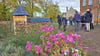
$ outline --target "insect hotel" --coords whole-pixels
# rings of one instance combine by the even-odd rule
[[[20,31],[26,31],[30,29],[28,28],[37,28],[38,27],[39,29],[41,25],[49,24],[50,20],[50,18],[30,18],[30,15],[24,7],[23,5],[22,7],[21,3],[12,14],[13,16],[13,20],[14,32],[15,36],[17,33],[20,33]]]

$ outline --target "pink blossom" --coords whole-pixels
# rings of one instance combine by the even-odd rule
[[[40,38],[43,38],[43,35],[41,35]]]
[[[44,47],[47,49],[50,47],[47,45]]]
[[[83,47],[87,50],[85,50],[87,53],[89,48],[88,47]]]
[[[33,42],[30,43],[30,41],[27,41],[27,44],[25,48],[28,48],[26,49],[30,51],[32,47],[32,45],[31,45]]]
[[[59,31],[58,29],[58,33],[61,33],[60,29]]]
[[[65,39],[65,36],[61,36],[61,39]]]
[[[58,44],[58,41],[55,42]]]
[[[44,29],[40,32],[45,32],[45,29]]]
[[[47,41],[47,45],[51,45],[51,42],[49,41]]]
[[[53,25],[50,25],[50,28],[53,28]]]
[[[70,34],[68,35],[73,37],[75,35],[72,33],[68,33]]]
[[[64,49],[61,49],[62,54],[64,51]]]
[[[69,42],[73,42],[74,40],[71,36],[67,35],[67,39]]]
[[[44,28],[44,26],[41,26],[40,29]]]
[[[80,42],[79,45],[82,45],[83,43],[84,42]]]
[[[70,53],[69,50],[66,50],[66,53],[69,54]]]
[[[49,37],[53,37],[53,36],[50,32]]]
[[[51,31],[55,29],[53,28],[51,28]]]
[[[41,46],[39,45],[35,45],[35,47],[37,50],[37,52],[35,53],[39,54],[41,49]]]
[[[48,56],[48,54],[45,55]]]
[[[52,49],[48,49],[48,52],[52,51],[50,50]]]
[[[60,56],[64,56],[62,53]]]
[[[78,56],[77,53],[75,53],[71,56]]]
[[[65,44],[66,44],[70,41],[67,40],[65,40]]]
[[[88,50],[90,48],[87,47],[83,47]]]
[[[82,36],[80,35],[76,35],[75,38],[78,39]]]
[[[46,40],[48,40],[48,37],[45,37]]]

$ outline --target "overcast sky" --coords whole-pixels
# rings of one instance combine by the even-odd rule
[[[59,4],[59,5],[61,12],[66,12],[66,5],[68,8],[72,7],[80,12],[80,0],[53,0],[53,2],[58,2]]]

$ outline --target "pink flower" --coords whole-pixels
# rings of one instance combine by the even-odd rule
[[[47,41],[47,45],[51,45],[51,42],[49,41]]]
[[[60,29],[59,31],[58,29],[58,33],[61,33]]]
[[[85,50],[87,53],[89,48],[88,47],[83,47],[87,50]]]
[[[53,28],[53,25],[50,25],[50,28]]]
[[[44,28],[44,26],[41,26],[40,29]]]
[[[48,49],[48,52],[52,51],[50,50],[52,49]]]
[[[64,49],[61,49],[61,53],[65,52],[64,51]]]
[[[75,53],[71,56],[78,56],[77,53]]]
[[[44,29],[40,32],[45,32],[45,29]]]
[[[48,37],[45,37],[46,40],[48,40]]]
[[[58,44],[58,41],[55,42]]]
[[[75,38],[78,39],[82,36],[80,35],[76,35]]]
[[[65,39],[65,36],[61,36],[61,39]]]
[[[74,40],[71,36],[67,35],[67,39],[69,42],[73,42]]]
[[[51,31],[55,29],[53,28],[51,28]]]
[[[65,44],[66,44],[70,41],[67,40],[65,40]]]
[[[73,37],[75,35],[72,33],[68,33],[70,34],[68,35]]]
[[[47,45],[44,47],[47,49],[50,47]]]
[[[90,48],[87,47],[83,47],[88,50]]]
[[[69,54],[70,53],[69,50],[66,50],[66,53]]]
[[[25,48],[30,51],[32,47],[32,45],[31,45],[33,42],[30,43],[30,41],[27,41],[27,44]]]
[[[43,38],[43,35],[41,35],[40,38]]]
[[[83,43],[84,42],[80,42],[79,45],[82,45]]]
[[[35,45],[35,47],[37,50],[37,52],[35,53],[39,54],[41,49],[41,46],[39,45]]]
[[[62,53],[60,56],[64,56]]]
[[[53,37],[53,36],[50,32],[49,37]]]
[[[48,54],[45,55],[48,56]]]

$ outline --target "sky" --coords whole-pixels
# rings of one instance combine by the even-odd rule
[[[66,12],[66,7],[70,8],[71,7],[72,7],[80,12],[80,0],[53,0],[54,4],[56,2],[58,2],[59,8],[60,6],[60,10],[63,14],[63,12]]]

